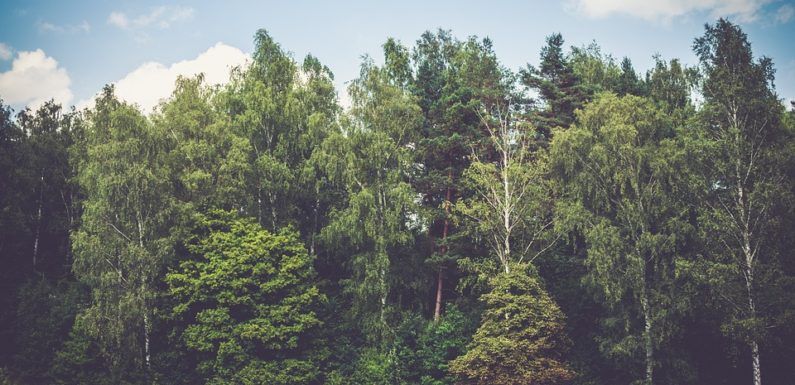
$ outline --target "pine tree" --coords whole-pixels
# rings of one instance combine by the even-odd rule
[[[515,265],[507,272],[501,273],[490,280],[491,291],[480,298],[487,306],[480,325],[467,352],[450,363],[449,370],[457,379],[457,385],[541,385],[562,384],[573,378],[573,373],[564,362],[563,358],[569,343],[565,337],[563,314],[526,265]]]

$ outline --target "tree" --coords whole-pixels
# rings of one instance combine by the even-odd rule
[[[624,68],[618,65],[615,59],[612,55],[603,53],[601,47],[594,41],[588,45],[580,47],[572,47],[567,59],[573,73],[579,83],[582,90],[586,92],[589,97],[599,92],[608,91],[618,92],[622,76],[631,76],[631,73],[624,73]]]
[[[574,121],[574,111],[582,106],[586,99],[586,95],[582,89],[570,63],[564,54],[563,49],[564,40],[560,33],[549,35],[546,40],[547,44],[541,51],[541,61],[537,69],[529,65],[520,72],[522,84],[529,88],[537,91],[541,100],[544,104],[540,108],[534,123],[538,132],[546,138],[550,138],[553,127],[567,127]]]
[[[527,273],[528,265],[513,264],[511,268],[490,279],[492,290],[481,298],[487,308],[467,352],[450,363],[449,370],[457,379],[457,384],[474,385],[561,384],[573,378],[573,373],[562,360],[568,343],[565,337],[562,313],[531,272]]]
[[[471,198],[460,201],[456,207],[457,211],[464,216],[470,230],[470,236],[485,238],[490,254],[496,258],[498,268],[490,268],[494,264],[463,261],[476,267],[479,280],[489,282],[489,293],[481,297],[487,309],[467,353],[451,362],[449,371],[463,384],[551,384],[565,382],[574,375],[560,359],[566,350],[562,313],[529,270],[533,260],[548,250],[558,238],[553,234],[551,188],[546,177],[545,150],[537,147],[532,127],[516,118],[516,112],[509,99],[499,104],[481,106],[480,117],[488,133],[488,144],[493,154],[494,161],[486,161],[475,152],[472,163],[465,173],[469,186],[475,193]]]
[[[173,314],[184,327],[177,330],[178,335],[189,349],[198,355],[197,370],[212,384],[262,383],[275,384],[311,384],[318,375],[312,356],[315,344],[311,334],[322,325],[316,314],[316,310],[323,297],[315,286],[312,259],[294,231],[283,230],[275,234],[264,229],[251,219],[239,218],[228,212],[214,212],[207,216],[201,216],[187,246],[192,258],[182,261],[177,269],[167,274],[168,294],[174,299]]]
[[[295,62],[265,30],[258,30],[255,36],[255,49],[251,66],[245,71],[239,69],[234,72],[227,91],[227,106],[233,127],[240,130],[250,143],[251,152],[248,161],[252,166],[252,174],[249,179],[248,201],[245,210],[273,231],[288,223],[295,208],[290,199],[295,177],[294,170],[300,170],[298,166],[300,158],[296,148],[298,135],[296,109],[298,105],[295,95],[297,75]]]
[[[621,96],[629,94],[639,96],[644,96],[645,92],[643,81],[637,75],[631,61],[628,57],[624,57],[621,62],[621,73],[618,79],[616,89],[616,93]]]
[[[651,385],[654,381],[654,370],[658,365],[655,352],[670,333],[664,329],[668,317],[675,312],[677,304],[673,291],[673,265],[689,227],[682,216],[683,211],[676,198],[675,169],[670,162],[674,160],[673,127],[664,114],[647,100],[633,96],[618,97],[608,92],[600,95],[579,114],[576,124],[565,131],[557,131],[550,152],[554,170],[567,192],[557,204],[558,228],[580,231],[584,236],[587,249],[586,265],[589,271],[586,281],[607,305],[611,312],[605,324],[615,327],[607,332],[615,336],[615,340],[609,337],[603,339],[602,348],[608,355],[636,357],[642,351],[640,361],[644,363],[644,384]],[[636,320],[642,325],[638,331]]]
[[[223,100],[214,89],[204,84],[204,75],[199,75],[193,78],[179,77],[176,81],[174,91],[169,99],[160,104],[152,118],[153,124],[165,135],[162,139],[169,144],[169,167],[173,173],[174,196],[182,205],[181,211],[187,214],[216,207],[229,210],[242,208],[247,197],[246,184],[253,171],[247,157],[252,151],[249,140],[238,131],[232,129],[229,119],[223,115],[222,104]]]
[[[106,86],[96,101],[96,109],[88,112],[86,136],[87,156],[78,173],[79,186],[85,195],[80,226],[72,235],[72,245],[75,256],[73,268],[76,277],[90,288],[92,294],[91,305],[78,316],[88,332],[99,341],[114,376],[122,376],[125,367],[136,367],[147,371],[151,362],[150,337],[152,329],[152,311],[155,286],[171,243],[168,238],[172,206],[164,139],[137,109],[116,99],[112,86]]]
[[[412,183],[416,190],[423,195],[423,207],[429,218],[428,236],[433,249],[427,262],[436,269],[434,306],[433,317],[438,321],[442,314],[445,292],[449,292],[455,277],[454,272],[455,262],[467,248],[467,243],[453,223],[452,209],[461,197],[468,193],[464,184],[463,172],[469,167],[472,146],[479,147],[485,136],[476,108],[482,103],[501,99],[506,93],[504,70],[500,65],[493,50],[491,40],[472,37],[464,41],[455,40],[448,31],[441,30],[435,33],[425,32],[414,46],[412,57],[416,72],[412,89],[417,98],[424,117],[421,135],[417,142],[420,170],[413,178]]]
[[[672,59],[668,63],[659,56],[655,56],[655,67],[647,72],[646,77],[646,83],[648,90],[648,96],[653,100],[666,112],[677,115],[681,120],[693,115],[692,106],[690,95],[696,84],[697,80],[697,72],[696,68],[691,68],[683,67],[678,59]],[[683,112],[688,114],[682,117]]]
[[[350,257],[353,276],[346,282],[347,291],[353,294],[354,313],[357,314],[368,340],[379,345],[388,340],[390,328],[387,317],[392,264],[400,262],[400,255],[394,251],[413,240],[417,224],[415,193],[408,182],[412,145],[421,120],[420,111],[412,97],[390,81],[384,70],[374,66],[368,59],[362,66],[360,78],[352,83],[349,90],[353,103],[349,124],[345,126],[345,135],[331,135],[323,144],[326,174],[346,188],[346,200],[331,211],[329,224],[322,230],[323,237],[329,244],[344,248]]]
[[[546,177],[547,173],[546,153],[536,145],[531,126],[517,121],[515,108],[509,102],[501,105],[483,106],[480,113],[483,124],[489,134],[489,144],[493,151],[495,160],[490,162],[474,152],[472,163],[465,173],[470,187],[475,193],[471,198],[461,201],[457,206],[458,212],[465,216],[474,233],[482,234],[499,264],[499,270],[509,273],[512,265],[532,261],[550,248],[557,238],[553,234],[551,188]]]
[[[765,331],[775,319],[764,302],[767,298],[760,294],[782,283],[773,272],[781,269],[776,258],[775,239],[785,230],[777,227],[787,195],[781,164],[782,146],[787,140],[781,124],[782,108],[773,89],[774,72],[771,60],[764,57],[754,62],[750,44],[741,28],[722,18],[715,25],[706,25],[704,35],[695,40],[693,47],[699,57],[704,78],[703,87],[704,104],[700,114],[701,123],[693,136],[696,150],[704,155],[698,167],[703,179],[700,187],[705,194],[699,219],[706,245],[704,268],[708,269],[714,289],[732,305],[724,330],[740,338],[749,347],[753,384],[760,385],[762,380],[760,345],[764,339]]]

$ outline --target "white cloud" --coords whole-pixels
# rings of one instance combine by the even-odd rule
[[[774,18],[777,23],[784,24],[790,21],[795,15],[795,8],[790,4],[786,4],[777,9]]]
[[[569,0],[567,6],[570,10],[592,18],[602,18],[617,14],[628,15],[646,20],[667,22],[675,18],[695,12],[708,12],[711,17],[734,17],[741,22],[753,22],[759,17],[763,6],[773,0],[657,0],[653,1],[635,0]]]
[[[150,113],[160,100],[168,97],[172,93],[177,76],[192,76],[200,73],[204,73],[206,84],[224,84],[228,82],[231,69],[236,66],[245,65],[250,57],[239,49],[219,42],[202,53],[194,59],[177,62],[167,66],[157,62],[146,62],[120,80],[116,82],[116,93],[119,98],[131,103],[138,104],[145,113]],[[79,102],[75,105],[79,108],[93,106],[93,100]]]
[[[90,32],[91,28],[90,24],[84,20],[78,24],[59,25],[44,21],[39,20],[36,25],[40,33],[75,33],[82,32],[86,33]]]
[[[18,52],[17,56],[12,63],[12,68],[5,72],[0,73],[0,96],[9,104],[22,106],[26,105],[35,108],[52,98],[56,101],[65,105],[71,101],[73,96],[70,87],[71,80],[65,69],[59,67],[56,60],[46,55],[40,48],[34,51],[24,51]]]
[[[110,13],[107,23],[122,29],[138,29],[150,27],[156,27],[162,29],[168,28],[174,23],[188,20],[192,18],[195,12],[194,8],[175,6],[161,6],[152,8],[150,12],[133,17],[128,16],[124,13],[116,11]]]
[[[108,23],[116,26],[120,28],[124,29],[128,28],[129,24],[129,20],[127,19],[126,15],[120,12],[112,12],[108,18]]]
[[[12,51],[10,47],[4,43],[0,42],[0,60],[4,60],[3,61],[11,59],[12,55]]]

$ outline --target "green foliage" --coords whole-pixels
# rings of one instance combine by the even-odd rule
[[[331,211],[329,224],[323,230],[322,235],[332,247],[347,248],[353,275],[344,285],[354,298],[353,312],[358,315],[368,338],[381,343],[388,337],[388,300],[392,278],[390,265],[399,261],[393,250],[413,241],[413,231],[416,227],[415,194],[407,179],[412,155],[409,146],[414,140],[420,121],[419,109],[411,96],[390,82],[384,71],[367,62],[362,67],[361,77],[351,85],[350,92],[353,100],[352,119],[346,127],[346,135],[331,135],[322,146],[323,155],[328,161],[324,165],[325,173],[345,188],[347,200]]]
[[[786,385],[792,378],[795,308],[794,238],[787,233],[795,224],[795,111],[786,112],[775,92],[772,61],[754,57],[748,39],[739,27],[721,19],[693,44],[702,65],[696,68],[658,57],[642,81],[628,58],[619,61],[595,44],[566,50],[561,34],[549,35],[538,65],[515,74],[501,65],[490,39],[456,38],[448,31],[425,32],[411,47],[389,38],[383,46],[383,67],[364,57],[359,78],[349,83],[350,109],[339,105],[331,71],[310,54],[298,62],[264,30],[257,31],[251,63],[234,69],[226,86],[207,85],[203,75],[178,79],[173,93],[148,117],[104,88],[91,109],[67,111],[53,101],[15,115],[0,102],[0,384],[308,384],[351,385],[554,384],[740,384],[753,377],[755,385]]]
[[[596,42],[592,42],[590,45],[582,47],[572,47],[571,53],[568,57],[572,71],[579,81],[589,94],[593,94],[606,91],[617,91],[622,81],[631,81],[635,71],[631,69],[631,63],[623,62],[620,67],[612,55],[603,53],[600,46]],[[629,83],[628,86],[633,87]]]
[[[17,377],[24,383],[47,383],[59,378],[48,377],[53,374],[41,368],[52,368],[58,352],[68,337],[78,309],[76,305],[82,302],[85,293],[81,292],[76,284],[68,282],[60,282],[54,285],[44,278],[28,283],[20,288],[16,319],[17,320],[15,342],[17,349],[13,362]]]
[[[173,204],[166,158],[166,144],[161,133],[157,131],[135,107],[119,102],[114,95],[112,86],[108,86],[96,101],[97,107],[87,115],[86,146],[87,160],[79,167],[78,182],[85,195],[80,226],[72,235],[72,245],[75,255],[73,270],[77,278],[90,288],[92,296],[91,305],[78,316],[84,323],[87,331],[99,340],[102,350],[114,372],[133,364],[148,369],[150,362],[150,344],[152,300],[155,296],[155,285],[171,243],[167,238]]]
[[[510,272],[498,275],[491,280],[492,289],[480,299],[487,305],[481,324],[475,334],[467,352],[450,363],[449,371],[456,377],[456,384],[555,384],[564,383],[573,377],[573,373],[562,360],[569,343],[564,334],[564,317],[560,310],[526,266],[517,265]]]
[[[687,266],[696,279],[718,297],[724,315],[721,330],[732,339],[746,346],[743,350],[749,353],[755,384],[760,382],[766,356],[760,352],[768,341],[778,345],[778,338],[769,339],[767,331],[791,321],[787,313],[793,297],[784,293],[791,290],[792,272],[788,270],[784,261],[792,252],[779,242],[787,238],[788,226],[784,224],[792,214],[792,179],[785,176],[786,164],[790,162],[792,137],[782,120],[783,109],[773,89],[774,71],[769,57],[754,60],[750,44],[740,28],[723,18],[714,25],[707,25],[703,36],[695,40],[694,49],[702,63],[704,104],[699,112],[699,124],[685,139],[696,160],[692,165],[700,200],[698,221],[704,248],[702,257]]]
[[[559,33],[548,36],[546,40],[547,44],[542,48],[539,69],[529,66],[520,72],[522,84],[538,93],[543,105],[537,107],[538,111],[533,122],[540,135],[549,140],[554,128],[559,127],[567,128],[574,120],[574,111],[579,108],[585,103],[587,96],[573,68],[572,64],[565,56],[563,50],[563,37]]]
[[[168,292],[175,300],[173,315],[185,327],[177,332],[188,348],[199,356],[197,370],[212,384],[242,383],[295,384],[311,384],[318,374],[313,363],[315,343],[311,334],[323,323],[317,318],[316,309],[323,298],[314,284],[314,272],[311,258],[293,230],[284,230],[276,234],[270,233],[252,220],[239,218],[227,212],[214,212],[210,216],[200,218],[192,239],[187,246],[192,258],[181,262],[178,269],[167,274]]]
[[[677,158],[676,144],[671,140],[674,133],[668,117],[647,100],[633,96],[618,97],[609,93],[600,95],[579,114],[577,123],[568,130],[557,132],[550,151],[554,170],[568,194],[558,202],[558,227],[583,234],[587,247],[587,257],[585,264],[589,271],[586,280],[612,312],[604,321],[607,331],[602,338],[602,349],[608,356],[632,357],[646,363],[646,383],[652,382],[654,347],[662,347],[671,332],[666,326],[681,304],[676,301],[674,281],[674,260],[681,252],[688,235],[692,230],[683,214],[687,212],[675,195],[679,178],[674,171]]]
[[[436,322],[428,323],[418,338],[417,358],[420,363],[419,372],[421,385],[452,385],[454,382],[448,371],[449,367],[449,362],[463,354],[470,340],[471,329],[474,326],[472,320],[467,319],[467,315],[454,306],[449,306],[444,315]]]
[[[64,385],[91,384],[101,385],[122,384],[132,384],[139,383],[141,370],[133,367],[121,367],[118,373],[111,371],[103,358],[101,350],[96,341],[86,329],[86,325],[78,318],[73,326],[63,347],[57,352],[49,373],[55,384]]]

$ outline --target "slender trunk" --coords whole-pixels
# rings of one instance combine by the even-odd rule
[[[451,187],[449,184],[452,178],[452,169],[448,173],[448,184],[446,192],[446,196],[444,204],[445,208],[445,217],[442,234],[442,243],[441,250],[442,254],[446,254],[448,249],[447,247],[446,240],[448,234],[449,228],[450,205],[451,195]],[[434,321],[438,321],[441,315],[443,297],[443,293],[444,275],[443,277],[444,268],[443,264],[440,264],[437,274],[437,281],[436,298],[434,314]]]
[[[645,381],[646,385],[653,385],[653,374],[654,360],[653,343],[651,334],[652,328],[652,324],[650,308],[648,301],[646,290],[642,293],[641,304],[644,321],[644,330],[643,335],[645,354],[645,362],[646,366],[645,371]]]
[[[743,249],[746,255],[745,272],[745,277],[748,301],[749,313],[752,319],[756,317],[755,304],[753,293],[753,282],[754,276],[751,251],[749,238],[746,234],[744,241]],[[749,344],[751,349],[752,368],[753,374],[753,385],[761,385],[761,373],[759,347],[756,338],[752,338]]]
[[[755,254],[751,246],[751,240],[752,234],[749,224],[750,218],[750,208],[746,207],[746,193],[740,171],[741,167],[739,159],[736,164],[737,192],[737,206],[742,224],[742,248],[744,260],[743,270],[746,286],[747,293],[749,314],[752,319],[756,318],[755,304],[753,292],[754,268],[754,264]],[[760,359],[758,341],[753,337],[750,342],[753,378],[754,385],[761,385],[761,374]]]
[[[503,150],[502,183],[503,181],[504,195],[502,204],[503,214],[504,237],[503,242],[503,262],[506,274],[510,271],[509,265],[511,252],[510,247],[511,219],[511,199],[510,184],[508,172],[509,160],[507,150]]]
[[[143,296],[144,294],[143,303],[144,343],[145,363],[147,372],[151,372],[151,366],[150,359],[151,355],[150,350],[150,335],[151,327],[149,319],[147,301],[145,297],[147,294],[147,288],[146,281],[147,277],[141,277],[144,281],[142,286]],[[144,251],[144,231],[141,213],[140,210],[136,213],[137,221],[139,246]]]
[[[753,381],[754,385],[761,385],[761,375],[760,362],[759,349],[757,341],[755,339],[750,342],[752,354],[753,376]]]
[[[263,225],[262,210],[262,189],[258,185],[257,190],[257,222],[261,225]]]
[[[272,231],[276,232],[277,228],[277,222],[276,201],[276,196],[274,192],[270,192],[269,194],[269,198],[271,215]]]
[[[315,254],[315,239],[318,226],[318,216],[320,201],[319,195],[320,197],[319,185],[316,184],[315,189],[315,203],[313,209],[313,224],[311,236],[310,241],[310,247],[309,254],[314,257]]]
[[[143,317],[144,325],[144,341],[145,363],[147,371],[151,371],[151,364],[150,360],[151,356],[150,347],[150,336],[151,326],[149,321],[148,310],[145,305]]]
[[[43,170],[40,178],[39,195],[37,211],[36,223],[36,227],[34,240],[32,261],[34,270],[35,270],[37,263],[40,235],[42,212],[43,199],[44,179]]]

